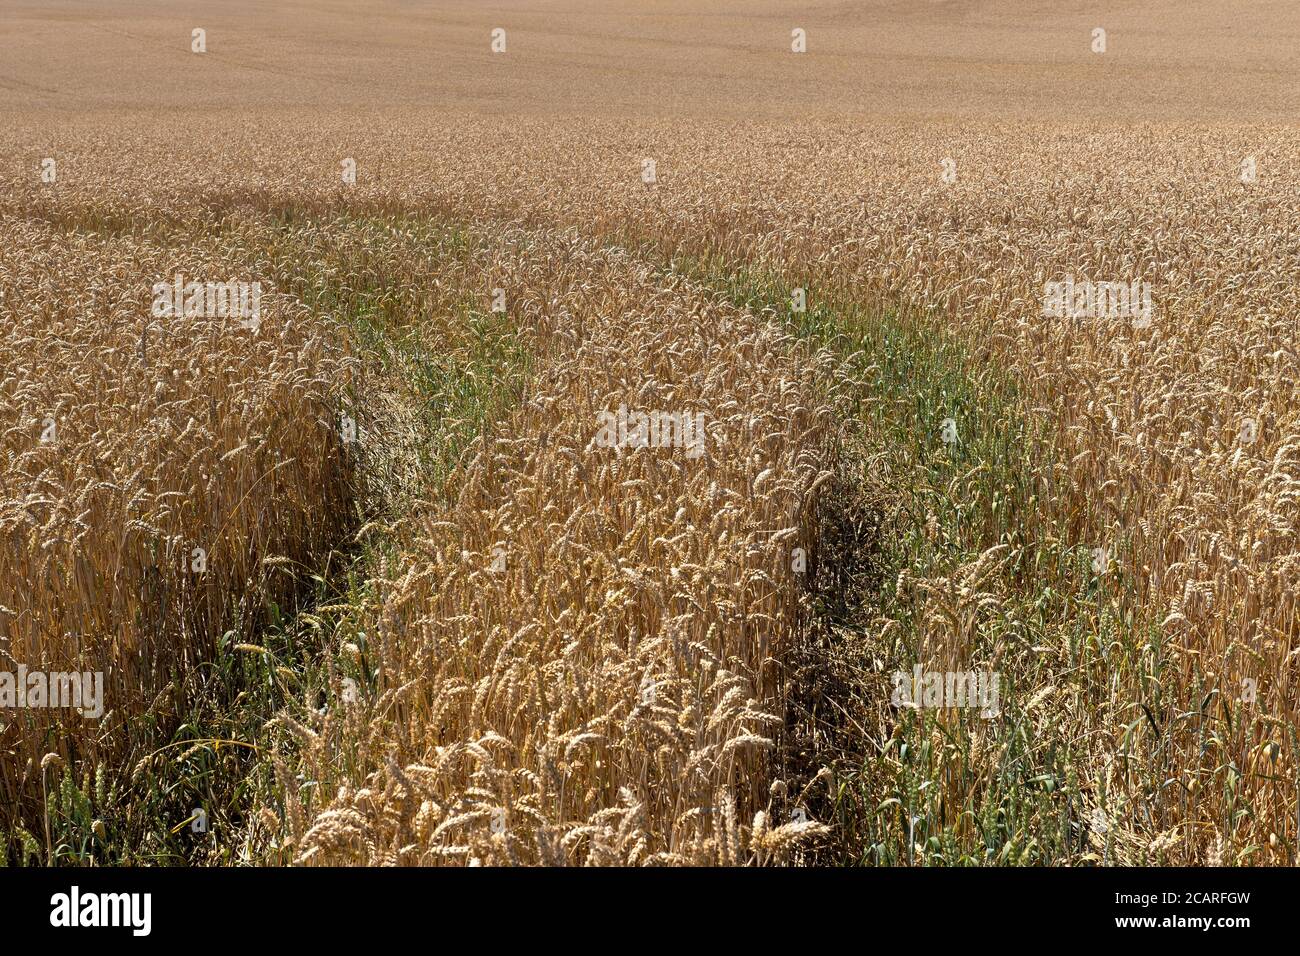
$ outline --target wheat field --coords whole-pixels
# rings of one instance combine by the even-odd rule
[[[1292,5],[1005,3],[667,3],[423,4],[147,5],[20,4],[0,35],[0,224],[0,313],[10,334],[0,343],[0,831],[13,862],[343,865],[1294,865],[1300,836],[1300,612],[1290,579],[1300,564],[1300,290],[1297,15]],[[6,708],[3,673],[102,673],[102,715],[42,705]],[[205,300],[159,307],[184,282],[257,285],[261,310],[253,319]],[[911,674],[991,676],[996,700],[919,699]]]

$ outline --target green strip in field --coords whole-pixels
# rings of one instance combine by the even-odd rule
[[[822,766],[832,769],[831,785],[810,809],[836,828],[836,841],[822,853],[827,861],[870,864],[1046,864],[1076,861],[1089,847],[1074,742],[1081,728],[1084,675],[1108,664],[1097,651],[1116,624],[1088,566],[1087,549],[1064,539],[1041,504],[1049,495],[1055,457],[1051,437],[1026,414],[1014,384],[1001,369],[974,360],[960,341],[922,314],[860,303],[847,291],[804,289],[804,310],[796,311],[795,280],[676,258],[669,267],[758,315],[765,314],[839,357],[841,371],[828,385],[846,423],[837,457],[838,480],[823,503],[812,642],[792,663],[799,676],[787,728],[792,740],[817,744],[786,769],[791,777],[807,780]],[[998,714],[990,720],[979,709],[949,710],[895,706],[895,673],[911,677],[918,662],[942,659],[964,671],[998,675]],[[1045,719],[1034,698],[1042,689],[1074,701]]]
[[[80,777],[58,766],[48,773],[48,835],[27,830],[0,835],[0,847],[16,862],[82,865],[258,862],[265,858],[250,833],[249,808],[274,803],[280,790],[270,750],[273,740],[286,752],[294,746],[291,735],[268,733],[268,722],[278,714],[325,706],[349,680],[362,684],[372,678],[366,644],[382,562],[400,551],[399,527],[421,502],[436,501],[455,462],[474,437],[518,402],[531,367],[531,353],[508,316],[491,312],[489,299],[469,288],[467,277],[482,278],[475,257],[484,247],[463,230],[428,221],[295,215],[227,224],[213,233],[236,249],[257,249],[256,273],[293,295],[348,340],[359,369],[354,383],[339,399],[341,411],[355,413],[358,445],[357,540],[341,545],[321,567],[279,567],[296,581],[296,608],[267,607],[261,620],[235,620],[211,660],[197,667],[174,699],[185,701],[183,714],[143,715],[140,721],[157,723],[159,744],[122,772],[104,770]]]

